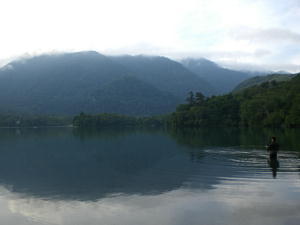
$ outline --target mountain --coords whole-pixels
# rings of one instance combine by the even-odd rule
[[[112,112],[121,114],[146,115],[168,113],[172,111],[177,105],[180,100],[173,95],[167,92],[161,91],[152,85],[133,77],[128,76],[114,81],[110,83],[101,89],[95,92],[93,96],[93,101],[85,107],[86,111],[101,112]],[[133,111],[133,106],[134,108],[134,114]],[[97,103],[101,102],[101,104]]]
[[[146,57],[142,56],[132,57],[128,56],[118,57],[108,57],[92,51],[40,56],[15,61],[0,69],[0,113],[7,113],[12,112],[34,114],[55,114],[74,115],[83,111],[87,113],[118,113],[134,115],[150,115],[167,113],[175,110],[177,104],[182,103],[190,90],[200,91],[208,95],[212,92],[208,84],[196,75],[185,68],[180,64],[164,57]]]
[[[277,82],[288,81],[292,79],[295,75],[293,74],[270,74],[272,75],[262,76],[256,76],[243,81],[239,84],[233,89],[233,92],[237,92],[253,86],[262,84],[262,83],[275,81]]]
[[[217,95],[228,93],[237,85],[244,80],[249,78],[250,76],[248,73],[226,69],[221,67],[215,63],[206,59],[201,58],[197,59],[188,58],[181,61],[182,65],[183,65],[188,69],[199,76],[201,78],[209,83],[216,91]]]
[[[285,75],[289,74],[289,75],[293,74],[287,71],[279,70],[280,71],[264,70],[246,70],[242,69],[244,70],[237,70],[235,71],[239,71],[247,74],[251,76],[249,77],[262,76],[266,76],[272,74],[277,74]]]
[[[293,74],[287,71],[282,70],[274,72],[271,74],[281,74],[285,75],[288,74],[290,75]]]
[[[0,73],[0,86],[1,90],[0,99],[2,110],[17,112],[21,112],[39,114],[68,114],[77,113],[83,110],[81,104],[91,102],[90,96],[97,90],[109,83],[126,75],[126,70],[121,66],[116,64],[107,57],[95,52],[81,52],[76,53],[53,55],[44,55],[22,60],[14,61],[2,69]]]
[[[183,99],[185,99],[188,92],[193,91],[199,91],[206,95],[211,95],[215,93],[214,88],[206,81],[190,71],[179,63],[171,60],[165,57],[153,56],[130,56],[127,55],[123,56],[119,56],[111,57],[112,60],[126,67],[130,70],[132,75],[153,85],[157,87],[158,89],[167,91],[168,92]]]

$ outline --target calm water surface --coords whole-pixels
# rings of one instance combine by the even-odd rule
[[[51,128],[47,129],[0,129],[0,225],[35,225],[39,224],[82,225],[141,225],[260,225],[299,225],[300,217],[300,130],[259,130],[217,129],[170,131],[150,130],[111,130],[91,131],[66,128]],[[268,142],[268,138],[273,135],[277,136],[281,145],[278,161],[268,161],[268,155],[263,146]]]

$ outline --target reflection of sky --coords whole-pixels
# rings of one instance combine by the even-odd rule
[[[1,188],[1,196],[0,200],[1,214],[1,224],[11,225],[16,224],[25,225],[30,224],[64,224],[68,225],[95,224],[104,224],[108,225],[123,224],[123,225],[136,224],[154,225],[161,224],[187,224],[191,225],[195,224],[227,224],[238,225],[242,224],[249,225],[260,224],[269,225],[296,224],[300,219],[300,197],[299,192],[300,182],[298,178],[290,175],[289,180],[258,180],[246,182],[242,184],[229,182],[225,181],[214,188],[205,191],[186,189],[183,188],[156,195],[119,195],[103,198],[97,201],[58,201],[44,200],[36,198],[28,198],[19,196],[8,191],[7,189]]]
[[[39,224],[84,225],[102,224],[106,225],[125,224],[166,225],[170,224],[207,225],[229,224],[238,225],[269,225],[296,224],[300,219],[300,196],[299,161],[298,152],[279,151],[279,166],[276,179],[272,178],[272,171],[267,162],[268,153],[254,146],[251,150],[247,144],[239,148],[239,142],[227,142],[227,139],[217,140],[221,135],[214,132],[207,136],[200,134],[191,140],[191,135],[174,139],[162,133],[127,133],[123,136],[109,136],[99,133],[95,136],[86,137],[81,139],[67,132],[62,132],[59,136],[41,131],[37,134],[2,135],[0,154],[0,225],[35,225]],[[249,139],[252,135],[246,135]]]
[[[66,225],[99,224],[112,225],[119,224],[126,225],[137,224],[154,225],[158,224],[193,225],[225,224],[240,225],[253,225],[260,224],[269,225],[296,224],[300,219],[300,182],[297,164],[299,160],[295,157],[294,153],[284,152],[280,154],[280,166],[277,179],[272,179],[271,169],[267,167],[265,155],[258,151],[224,149],[207,149],[202,151],[207,155],[193,162],[199,166],[195,174],[187,175],[188,179],[180,187],[176,185],[171,189],[164,192],[150,193],[117,193],[94,200],[78,200],[52,197],[42,198],[26,193],[13,192],[9,186],[0,188],[0,222],[6,225],[11,225],[15,224],[24,225],[51,224]],[[217,176],[218,182],[213,182],[209,188],[204,184],[216,179]],[[173,172],[179,175],[179,171],[161,171],[169,173]]]

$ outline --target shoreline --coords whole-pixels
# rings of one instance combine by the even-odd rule
[[[70,125],[66,125],[50,126],[21,126],[5,127],[0,127],[0,129],[13,129],[20,128],[18,129],[23,128],[30,128],[34,129],[43,128],[72,128],[77,127],[71,124]]]

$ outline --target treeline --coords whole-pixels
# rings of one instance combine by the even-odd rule
[[[71,117],[59,116],[38,115],[25,115],[5,114],[0,114],[0,127],[32,127],[53,126],[62,126],[69,125],[73,122]]]
[[[128,116],[124,115],[114,114],[103,113],[101,114],[93,115],[82,113],[80,113],[80,115],[74,117],[73,121],[73,125],[79,127],[97,128],[108,127],[133,127],[137,126],[144,127],[142,126],[153,127],[160,127],[166,125],[167,119],[168,116],[164,115],[164,116],[139,117]]]
[[[219,96],[206,97],[199,92],[190,92],[187,100],[187,104],[182,104],[178,106],[175,112],[167,115],[158,116],[140,117],[104,113],[94,115],[81,113],[73,118],[67,117],[52,116],[16,115],[0,115],[0,127],[22,127],[45,126],[61,126],[73,123],[74,126],[81,127],[97,128],[102,127],[159,127],[166,126],[178,128],[191,127],[219,127],[217,126],[229,127],[300,127],[300,74],[299,74],[289,81],[283,82],[269,81],[253,87],[248,88],[240,92]]]
[[[220,96],[214,96],[207,98],[200,93],[196,93],[190,92],[187,100],[187,104],[183,104],[178,106],[175,112],[171,114],[169,123],[174,127],[193,127],[216,126],[231,126],[254,127],[300,127],[300,74],[299,74],[289,81],[283,82],[275,82],[277,81],[266,82],[260,85],[249,88],[241,92],[237,93]]]
[[[73,125],[79,127],[93,128],[108,127],[161,127],[166,125],[167,121],[168,115],[157,116],[141,117],[128,116],[124,115],[106,113],[93,115],[82,113],[74,117],[60,116],[38,115],[26,115],[4,114],[0,114],[0,127],[31,127],[62,126]]]

